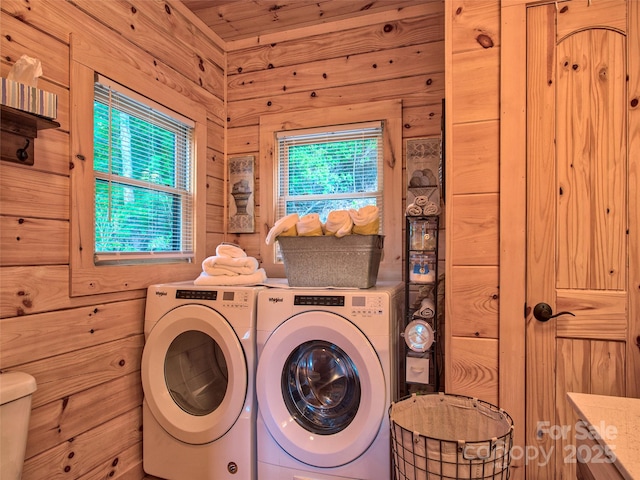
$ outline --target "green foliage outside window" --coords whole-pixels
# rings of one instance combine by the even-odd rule
[[[366,205],[375,205],[379,186],[378,170],[379,142],[378,138],[369,138],[332,142],[306,143],[288,146],[287,152],[288,166],[288,181],[284,195],[286,207],[286,214],[297,213],[301,216],[311,213],[318,213],[322,222],[326,221],[329,212],[333,210],[358,209]]]
[[[175,233],[176,229],[173,220],[174,200],[171,195],[130,186],[96,180],[96,252],[126,252],[171,251],[180,249],[179,238]]]
[[[183,198],[175,191],[187,188],[184,162],[177,161],[176,156],[189,151],[187,139],[164,127],[95,100],[94,105],[94,170],[96,175],[95,188],[95,252],[174,252],[183,250],[182,226]],[[181,139],[185,144],[179,146]],[[183,171],[177,170],[181,165]]]

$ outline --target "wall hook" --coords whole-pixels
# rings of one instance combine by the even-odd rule
[[[25,141],[25,145],[24,147],[17,150],[16,151],[16,155],[17,159],[21,162],[26,162],[29,158],[29,154],[27,150],[30,144],[30,139],[26,138]]]

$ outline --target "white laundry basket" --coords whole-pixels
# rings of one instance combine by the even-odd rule
[[[391,405],[389,409],[394,475],[396,480],[479,479],[504,480],[508,479],[514,428],[512,419],[505,411],[489,403],[466,396],[439,393],[423,395],[413,395]]]

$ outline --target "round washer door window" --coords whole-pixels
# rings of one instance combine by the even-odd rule
[[[148,335],[143,352],[141,368],[142,383],[146,401],[155,419],[170,434],[179,440],[191,444],[204,444],[217,440],[229,430],[241,414],[247,391],[247,365],[242,347],[234,331],[224,317],[214,310],[200,305],[185,305],[170,311],[159,320]]]
[[[266,340],[258,361],[256,388],[260,415],[271,435],[283,450],[298,460],[311,466],[328,468],[340,466],[353,461],[365,452],[375,439],[385,416],[386,384],[381,364],[375,349],[360,329],[343,317],[329,312],[313,311],[295,315],[282,323]]]
[[[297,347],[286,360],[282,375],[281,385],[283,397],[288,410],[299,425],[310,432],[321,435],[335,434],[348,427],[358,413],[361,397],[361,387],[356,366],[349,356],[338,346],[323,340],[311,340]]]

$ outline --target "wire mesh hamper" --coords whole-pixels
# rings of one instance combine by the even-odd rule
[[[394,476],[396,480],[479,479],[504,480],[508,479],[514,428],[512,419],[505,411],[487,402],[464,396],[440,393],[436,394],[413,395],[391,405],[389,409]]]

